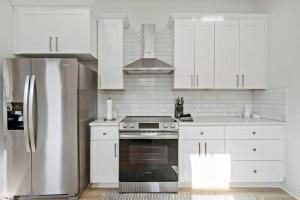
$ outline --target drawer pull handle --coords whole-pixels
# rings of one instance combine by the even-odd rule
[[[253,170],[253,174],[254,172],[256,175],[257,171],[258,170]]]
[[[256,132],[254,131],[251,133],[254,135],[256,135]]]
[[[256,152],[258,150],[255,148],[253,148],[253,151]]]
[[[115,143],[114,146],[114,156],[116,159],[117,155],[117,143]]]
[[[202,131],[201,130],[200,135],[204,135],[204,132]]]
[[[108,134],[105,132],[103,132],[104,137],[106,135]]]

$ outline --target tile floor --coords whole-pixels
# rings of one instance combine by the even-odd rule
[[[296,200],[282,190],[277,188],[234,188],[227,191],[207,191],[209,192],[220,193],[224,194],[232,192],[243,192],[247,193],[248,192],[252,192],[256,193],[260,200]],[[108,189],[92,188],[90,187],[85,190],[80,199],[81,200],[104,200],[105,194],[105,193],[110,192],[117,192],[117,189]],[[203,190],[179,189],[179,194],[185,193],[198,192],[203,192]]]

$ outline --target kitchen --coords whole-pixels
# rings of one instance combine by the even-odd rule
[[[175,2],[167,1],[126,1],[108,2],[103,0],[91,1],[50,1],[19,0],[0,2],[1,17],[0,24],[8,29],[0,33],[1,44],[0,51],[1,58],[26,57],[39,57],[30,61],[32,75],[36,75],[36,86],[52,78],[53,84],[51,88],[61,87],[53,71],[45,71],[50,76],[43,80],[38,78],[39,71],[35,72],[35,63],[46,57],[63,58],[79,58],[79,63],[89,69],[98,69],[98,77],[87,83],[93,83],[93,97],[88,98],[88,103],[79,96],[79,111],[88,111],[91,128],[91,133],[86,129],[86,135],[90,135],[83,147],[90,148],[90,160],[84,157],[84,166],[90,166],[90,175],[83,180],[91,185],[82,195],[82,199],[96,198],[113,199],[126,198],[155,199],[203,197],[208,188],[212,197],[224,199],[224,194],[213,194],[224,190],[235,199],[242,199],[236,194],[243,191],[247,199],[256,198],[252,195],[273,195],[269,199],[288,199],[299,198],[299,159],[295,151],[298,147],[298,91],[297,65],[300,63],[297,55],[299,51],[299,1],[282,1],[231,0]],[[183,97],[183,114],[191,114],[193,122],[173,121],[176,97]],[[162,180],[165,176],[160,174],[156,180],[153,174],[158,172],[149,170],[161,165],[171,167],[176,175],[167,180]],[[129,180],[130,176],[124,170],[140,169],[148,166],[142,177],[132,174],[136,180]],[[65,103],[50,97],[53,104],[48,103],[48,108],[64,107]],[[2,163],[1,173],[3,178],[1,188],[5,191],[7,167]],[[47,27],[51,24],[53,33],[49,34],[45,31],[34,31],[38,27]],[[66,121],[59,117],[50,123],[59,126]],[[109,122],[103,120],[108,117],[117,119]],[[249,119],[249,111],[254,117],[262,119]],[[42,18],[32,16],[32,10]],[[46,48],[38,47],[40,40]],[[98,92],[97,103],[94,96],[94,92]],[[84,96],[88,93],[78,88]],[[0,161],[4,163],[5,156],[1,156]],[[75,110],[71,109],[67,111],[70,115]],[[177,195],[163,192],[178,192]],[[59,186],[54,183],[52,190]],[[98,24],[98,32],[93,24]],[[135,119],[131,116],[144,116]],[[65,16],[74,16],[73,20]],[[155,163],[147,164],[152,159]],[[54,24],[50,20],[57,20]],[[80,102],[84,103],[81,109]],[[79,75],[78,81],[82,83]],[[188,192],[182,192],[187,188]]]

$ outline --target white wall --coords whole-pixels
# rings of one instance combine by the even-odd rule
[[[122,12],[128,14],[131,26],[138,30],[140,29],[140,24],[145,23],[153,23],[157,25],[159,30],[165,27],[170,13],[175,12],[236,12],[240,13],[245,12],[253,12],[253,0],[108,0],[95,0],[99,12]]]
[[[288,108],[287,143],[287,174],[286,181],[284,184],[284,188],[300,198],[300,158],[299,154],[300,150],[300,72],[300,0],[255,0],[254,8],[258,12],[264,12],[269,11],[271,14],[269,36],[269,85],[274,88],[287,87],[289,91]]]
[[[4,0],[0,0],[0,128],[3,128],[2,127],[2,115],[3,117],[2,110],[2,63],[1,58],[9,57],[13,57],[13,15],[12,8],[8,1]],[[0,129],[0,195],[2,190],[3,182],[3,150],[3,133],[2,129]]]
[[[9,0],[0,0],[0,58],[8,57],[12,57],[13,55],[13,11],[11,6],[8,1]]]

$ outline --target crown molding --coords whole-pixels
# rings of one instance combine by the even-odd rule
[[[89,7],[93,7],[95,3],[94,0],[9,0],[10,4],[14,6],[14,7],[33,6],[70,6],[75,7],[80,6]]]

